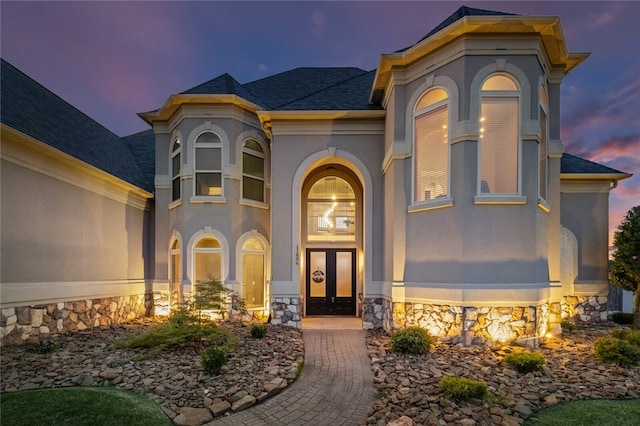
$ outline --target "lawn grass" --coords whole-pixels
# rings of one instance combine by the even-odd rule
[[[640,423],[640,400],[586,400],[563,403],[544,409],[536,413],[524,422],[524,426],[582,426],[587,425],[610,426],[638,426]]]
[[[0,394],[0,426],[47,425],[56,426],[60,425],[129,426],[169,426],[173,424],[160,408],[151,400],[143,395],[112,388],[73,387],[69,388],[43,389]]]

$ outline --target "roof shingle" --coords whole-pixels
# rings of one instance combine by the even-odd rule
[[[151,190],[140,169],[124,142],[116,135],[38,83],[4,60],[0,59],[0,75],[1,85],[0,122],[86,163],[145,190]]]

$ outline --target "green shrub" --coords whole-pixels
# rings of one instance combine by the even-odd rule
[[[228,357],[226,349],[222,347],[207,347],[203,352],[201,358],[201,364],[204,370],[207,374],[214,375],[218,375],[223,365],[228,361]]]
[[[447,397],[460,399],[475,398],[483,399],[487,394],[487,384],[483,381],[473,380],[461,377],[450,376],[446,376],[441,379],[439,386]]]
[[[61,345],[60,343],[49,339],[44,340],[40,340],[37,344],[28,347],[27,351],[30,352],[42,355],[47,355],[52,353],[60,349]]]
[[[250,331],[251,336],[255,338],[263,338],[267,333],[267,328],[265,324],[255,324],[251,326]]]
[[[605,337],[598,339],[595,343],[594,348],[596,357],[602,362],[612,364],[616,364],[624,366],[631,366],[636,364],[640,364],[640,346],[634,344],[628,341],[614,337]]]
[[[576,327],[574,323],[567,321],[563,321],[559,324],[561,325],[561,329],[568,332],[573,331]]]
[[[391,338],[391,350],[395,352],[412,353],[426,353],[429,351],[431,344],[431,338],[428,332],[422,328],[417,326],[413,326],[405,329],[399,330],[394,333]]]
[[[622,329],[617,329],[612,331],[611,336],[620,339],[625,340],[635,345],[640,346],[640,330]]]
[[[543,356],[537,353],[525,352],[521,352],[519,353],[513,353],[507,354],[504,358],[505,362],[513,369],[521,373],[527,373],[541,370],[545,361]]]
[[[633,314],[631,313],[616,312],[616,313],[609,314],[608,319],[618,324],[626,325],[629,324],[633,324]]]

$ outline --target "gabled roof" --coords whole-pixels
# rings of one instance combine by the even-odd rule
[[[0,59],[1,100],[0,107],[0,120],[3,124],[116,177],[145,190],[153,190],[153,183],[149,186],[132,155],[123,141],[116,135],[38,83],[4,60]]]
[[[274,108],[274,110],[290,111],[311,110],[364,110],[381,109],[380,106],[370,104],[368,93],[375,75],[375,70],[361,74],[342,82],[338,83],[301,97],[287,104]]]
[[[528,16],[471,8],[463,6],[446,19],[415,44],[395,52],[381,55],[376,76],[373,83],[370,98],[372,103],[382,102],[387,86],[391,80],[391,76],[394,69],[406,67],[430,55],[461,37],[477,35],[481,37],[492,34],[501,37],[509,37],[509,33],[525,35],[527,34],[539,37],[545,52],[545,57],[551,67],[562,71],[567,74],[588,57],[589,53],[577,52],[569,52],[566,45],[559,18],[555,16]]]
[[[358,68],[349,67],[335,68],[312,68],[302,67],[281,73],[245,84],[244,87],[257,96],[262,106],[268,110],[290,109],[290,105],[296,103],[301,110],[317,109],[316,106],[307,105],[303,100],[321,92],[327,95],[331,94],[332,89],[353,79],[364,75],[368,72]],[[351,109],[353,102],[343,96],[344,103],[335,102],[335,109]],[[363,105],[359,105],[359,108],[368,109],[368,101]],[[338,98],[334,93],[333,97]]]
[[[182,94],[231,94],[240,96],[247,100],[256,103],[257,99],[228,73],[225,73],[217,77],[204,83],[182,92]]]
[[[149,129],[121,138],[131,153],[139,168],[143,176],[145,183],[145,188],[151,192],[154,188],[155,168],[155,135],[153,129]]]
[[[419,43],[466,16],[516,16],[518,14],[473,8],[466,6],[462,6],[432,30],[423,37],[415,44],[397,51],[398,52],[402,52]]]
[[[561,174],[572,175],[623,175],[626,177],[632,176],[631,175],[598,163],[593,162],[565,152],[562,156],[561,161]]]

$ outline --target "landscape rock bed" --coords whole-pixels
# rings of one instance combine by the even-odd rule
[[[249,327],[233,322],[225,324],[232,329],[240,341],[239,347],[232,352],[222,374],[216,377],[206,375],[200,364],[201,348],[197,345],[188,345],[178,348],[164,350],[153,357],[148,349],[115,348],[114,342],[130,334],[140,333],[158,323],[157,319],[138,319],[128,324],[96,328],[54,336],[50,342],[61,346],[49,354],[34,353],[35,345],[3,345],[0,366],[1,381],[0,392],[71,386],[113,386],[149,394],[177,424],[188,424],[196,415],[205,419],[231,411],[240,411],[279,392],[294,381],[304,358],[304,346],[300,331],[290,327],[268,325],[268,333],[262,340],[251,337]]]
[[[640,366],[628,368],[600,363],[594,355],[593,344],[597,338],[608,335],[612,326],[581,327],[558,338],[548,339],[536,350],[545,357],[545,365],[540,372],[521,374],[507,367],[503,359],[507,353],[525,350],[521,347],[505,346],[486,347],[454,345],[451,340],[436,343],[429,354],[418,355],[390,353],[388,335],[380,330],[371,330],[367,337],[367,346],[373,369],[376,398],[368,414],[366,425],[462,425],[467,426],[496,425],[511,426],[520,425],[536,411],[562,402],[586,399],[603,399],[640,398]],[[485,401],[477,400],[456,401],[445,397],[439,387],[439,383],[444,374],[486,381],[490,395]]]

